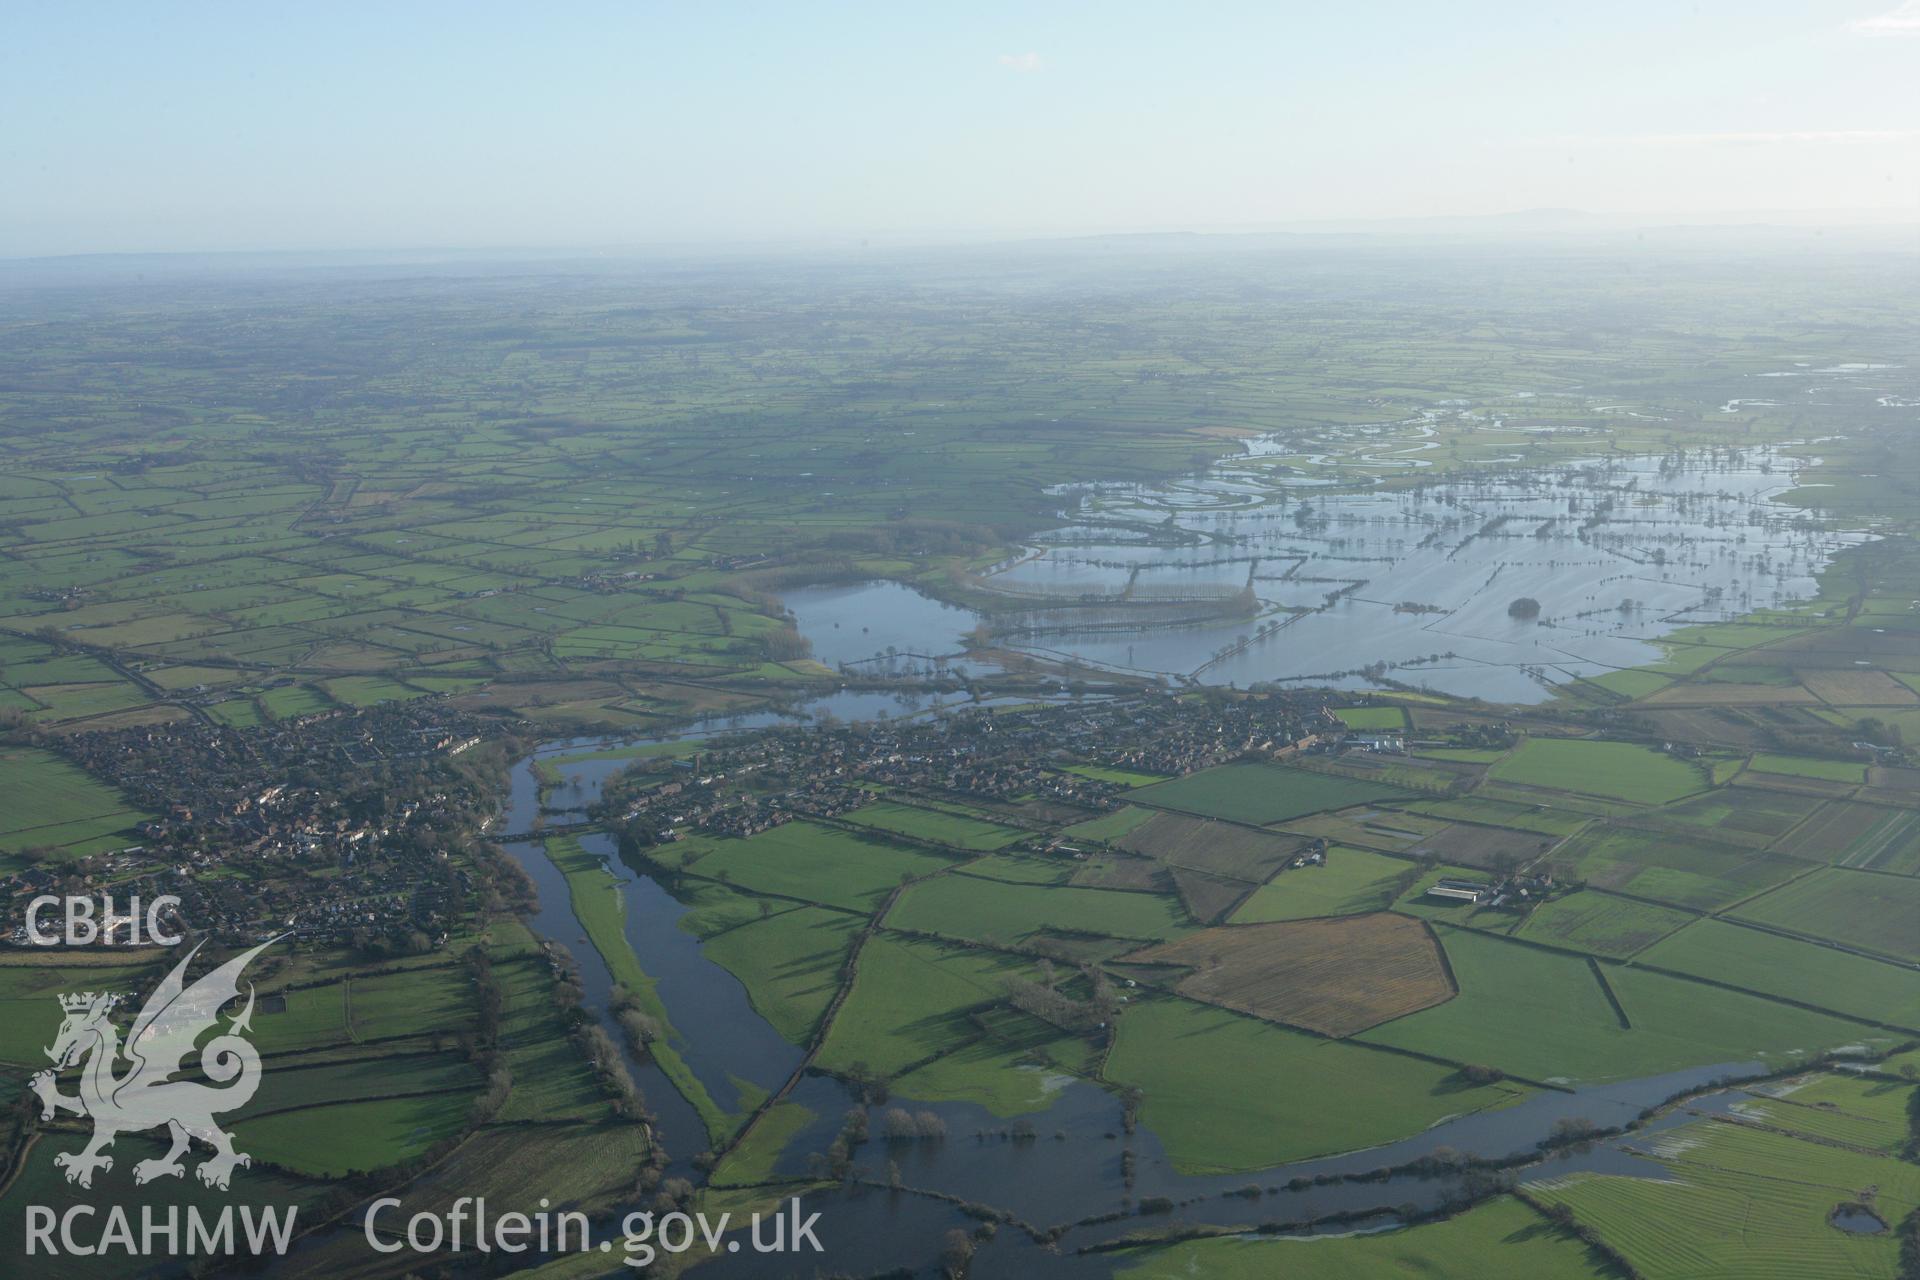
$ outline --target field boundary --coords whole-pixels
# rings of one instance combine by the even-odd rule
[[[1614,1012],[1621,1029],[1630,1031],[1634,1028],[1629,1016],[1614,989],[1607,979],[1598,959],[1590,955],[1587,959],[1588,966],[1608,1003]]]

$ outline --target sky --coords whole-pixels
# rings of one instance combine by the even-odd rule
[[[1755,216],[1920,223],[1920,0],[1321,3],[1000,3],[662,2],[98,3],[13,0],[0,44],[0,257],[116,252],[628,246],[1267,229],[1324,220],[1477,216],[1548,207],[1684,222]]]

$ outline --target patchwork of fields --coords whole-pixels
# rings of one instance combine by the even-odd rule
[[[1778,1071],[1834,1050],[1877,1052],[1919,1033],[1920,971],[1820,945],[1823,913],[1847,915],[1846,890],[1868,873],[1826,867],[1793,841],[1836,802],[1734,783],[1741,769],[1598,739],[1523,737],[1514,748],[1488,750],[1490,796],[1469,786],[1442,800],[1319,771],[1251,764],[1226,765],[1170,781],[1128,787],[1126,805],[1048,830],[985,824],[944,801],[889,800],[848,815],[865,833],[800,822],[745,841],[690,841],[659,856],[734,895],[778,895],[776,915],[721,932],[714,953],[748,983],[769,1018],[796,1044],[821,1035],[818,1065],[843,1074],[887,1073],[908,1097],[977,1101],[1006,1116],[1049,1107],[1036,1071],[1139,1091],[1142,1120],[1182,1169],[1233,1170],[1325,1150],[1333,1132],[1384,1139],[1414,1133],[1423,1099],[1449,1113],[1499,1103],[1529,1088],[1573,1088],[1695,1069]],[[1439,877],[1499,877],[1516,868],[1553,876],[1541,900],[1460,903],[1424,896]],[[844,974],[858,914],[878,912],[850,982]],[[1547,785],[1574,762],[1585,771],[1573,792]],[[1311,1122],[1292,1097],[1301,1084],[1314,1089]],[[1392,1106],[1359,1081],[1405,1091]],[[1756,928],[1771,911],[1796,933]],[[1367,845],[1332,844],[1318,832],[1349,834]],[[1215,892],[1233,913],[1218,922]],[[833,1012],[835,974],[846,999]]]
[[[533,1210],[538,1194],[565,1194],[586,1205],[610,1206],[650,1147],[644,1126],[614,1117],[602,1085],[569,1040],[567,1019],[554,998],[554,976],[539,946],[521,925],[501,921],[483,935],[462,936],[448,954],[419,957],[370,976],[338,956],[269,951],[248,971],[259,981],[253,1038],[265,1059],[258,1091],[232,1130],[238,1147],[253,1156],[255,1166],[235,1181],[232,1195],[249,1204],[299,1204],[304,1215],[325,1216],[341,1177],[408,1168],[434,1157],[463,1188],[485,1188],[498,1204]],[[71,990],[149,991],[178,957],[152,948],[115,957],[0,952],[1,1061],[11,1070],[38,1069],[62,1016],[56,995]],[[4,1190],[4,1203],[61,1205],[90,1198],[67,1185],[44,1149],[78,1149],[85,1125],[66,1122],[42,1126],[38,1154]],[[215,1206],[229,1197],[188,1177],[154,1190],[161,1203]],[[114,1153],[126,1165],[163,1154],[162,1134],[122,1134]],[[21,1212],[0,1214],[0,1249],[21,1256]],[[490,1014],[479,1013],[477,980],[498,996]],[[336,1260],[350,1253],[336,1241],[319,1246]],[[471,1048],[476,1033],[489,1037],[484,1055]]]
[[[921,295],[866,269],[828,306],[810,267],[753,289],[666,269],[640,280],[264,284],[237,303],[213,284],[170,309],[87,296],[6,329],[0,383],[0,872],[22,894],[69,882],[116,893],[190,874],[216,905],[256,896],[282,924],[272,870],[311,872],[327,909],[383,900],[407,928],[326,948],[295,940],[261,967],[254,1037],[271,1069],[235,1135],[259,1160],[240,1195],[332,1213],[368,1190],[402,1186],[415,1210],[485,1194],[495,1214],[541,1195],[587,1212],[754,1205],[807,1188],[912,1204],[978,1242],[1061,1234],[990,1176],[929,1198],[943,1150],[1065,1160],[1114,1182],[1115,1269],[1152,1276],[1811,1277],[1892,1275],[1899,1225],[1920,1208],[1913,1142],[1920,1017],[1920,547],[1901,532],[1920,474],[1905,393],[1851,383],[1861,308],[1740,309],[1737,357],[1722,294],[1593,312],[1591,322],[1466,269],[1432,280],[1447,332],[1411,339],[1379,309],[1330,307],[1316,275],[1213,276],[1189,306],[1005,284]],[[419,846],[453,887],[333,891],[370,845],[327,865],[251,805],[136,804],[75,763],[86,734],[172,724],[247,729],[229,743],[319,740],[315,726],[396,701],[519,744],[596,732],[648,737],[644,746],[580,738],[564,759],[634,766],[632,808],[538,810],[568,935],[541,943],[517,920],[532,892],[484,853],[487,829],[448,813]],[[994,564],[1061,518],[1063,484],[1157,484],[1223,456],[1259,460],[1271,485],[1171,491],[1188,523],[1134,518],[1083,531],[1132,594],[1180,575],[1282,584],[1249,615],[1217,618],[1216,688],[1071,661],[1101,622],[1055,650],[1001,648],[1033,620],[980,587]],[[1407,1230],[1282,1240],[1256,1235],[1289,1163],[1418,1139],[1436,1125],[1545,1099],[1578,1120],[1585,1089],[1681,1073],[1747,1080],[1733,1100],[1689,1098],[1622,1140],[1660,1177],[1519,1167],[1512,1185],[1428,1166],[1417,1177],[1472,1191]],[[1357,587],[1413,544],[1431,550],[1511,545],[1473,598],[1474,629],[1510,628],[1566,669],[1504,670],[1525,707],[1435,693],[1470,664],[1461,628],[1388,665],[1361,624],[1285,688],[1226,686],[1231,656],[1298,642],[1308,615],[1439,619],[1416,581],[1376,600]],[[44,1154],[78,1146],[80,1121],[35,1122],[24,1091],[60,1021],[60,992],[150,989],[166,965],[157,952],[84,957],[0,949],[0,1103],[7,1103],[0,1251],[19,1252],[20,1205],[73,1197]],[[713,1034],[640,959],[630,896],[641,868],[685,912],[658,924],[771,1028],[760,1047],[798,1062],[786,1089],[699,1058]],[[654,734],[834,693],[861,707],[879,769],[822,750],[796,770],[712,764],[727,739],[652,742]],[[910,583],[975,610],[928,654],[905,642],[836,669],[827,627],[801,635],[798,588]],[[1758,476],[1751,523],[1682,523],[1665,561],[1617,529],[1718,500],[1713,479],[1650,502],[1655,478]],[[1220,713],[1185,736],[1034,730],[1032,706]],[[888,746],[906,723],[946,727],[967,700],[1019,759],[973,770],[952,745]],[[1183,1240],[1186,1204],[1147,1195],[1139,1174],[1245,1177],[1245,1205],[1196,1190],[1229,1235]],[[1550,557],[1577,541],[1621,570],[1527,620],[1507,602],[1557,585]],[[390,779],[420,753],[347,745],[295,761],[296,789],[343,770]],[[1783,587],[1762,611],[1687,584],[1715,558]],[[319,1234],[296,1272],[390,1279],[342,1239]],[[1526,465],[1518,517],[1471,511],[1473,476]],[[693,1114],[688,1150],[665,1151],[630,1064],[658,1070],[654,1106]],[[1751,377],[1821,367],[1823,398],[1750,401]],[[1270,522],[1272,556],[1206,560],[1238,520]],[[130,852],[166,821],[185,828],[174,865],[140,870]],[[375,797],[326,829],[380,842],[393,816]],[[751,741],[823,739],[836,720],[817,705]],[[605,961],[616,1042],[568,954]],[[1224,714],[1293,698],[1281,733]],[[942,1139],[918,1112],[945,1106],[973,1124]],[[1840,1231],[1842,1204],[1873,1213],[1886,1232]],[[1410,286],[1393,270],[1373,281],[1401,307]],[[158,1147],[129,1134],[119,1175]],[[1355,578],[1284,577],[1317,560]],[[1885,339],[1890,387],[1911,342]],[[668,791],[700,803],[650,821]],[[1391,495],[1374,518],[1344,498]]]

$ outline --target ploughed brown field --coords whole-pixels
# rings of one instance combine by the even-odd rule
[[[1298,836],[1271,834],[1228,822],[1162,812],[1115,841],[1119,847],[1176,866],[1249,881],[1262,881],[1308,844]]]
[[[1175,866],[1171,874],[1185,909],[1196,922],[1214,925],[1253,890],[1254,886],[1246,882],[1212,875]]]
[[[1219,927],[1135,952],[1125,958],[1132,963],[1181,966],[1190,970],[1174,984],[1179,993],[1193,999],[1334,1037],[1350,1036],[1385,1021],[1444,1002],[1455,994],[1437,942],[1422,922],[1389,912],[1356,916]]]

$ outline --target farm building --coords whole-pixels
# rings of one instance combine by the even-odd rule
[[[1493,892],[1492,886],[1482,883],[1452,878],[1442,878],[1426,890],[1425,896],[1477,904]]]

